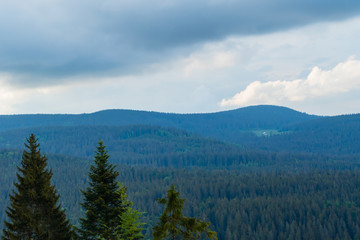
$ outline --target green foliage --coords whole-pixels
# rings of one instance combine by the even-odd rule
[[[120,236],[122,237],[118,240],[139,240],[144,238],[143,234],[142,234],[144,223],[141,222],[140,219],[143,213],[136,210],[130,207],[128,207],[126,211],[123,213],[122,218],[123,221],[122,226],[123,232]]]
[[[181,190],[187,200],[184,206],[184,215],[205,217],[212,223],[211,228],[218,233],[219,240],[236,239],[296,239],[297,234],[302,239],[360,239],[360,191],[355,190],[360,187],[360,172],[355,170],[349,171],[315,171],[296,173],[279,172],[275,173],[263,172],[240,173],[235,171],[177,170],[176,171],[167,169],[158,170],[140,169],[133,168],[133,170],[124,172],[121,180],[130,177],[126,182],[129,187],[129,196],[136,196],[134,204],[147,212],[152,218],[146,221],[150,223],[157,220],[163,210],[157,208],[157,204],[146,201],[146,199],[155,199],[168,186],[170,182],[174,182]],[[164,181],[165,176],[169,179]],[[152,188],[152,191],[145,191]]]
[[[121,224],[120,228],[123,232],[118,232],[118,240],[139,240],[144,238],[142,231],[144,230],[143,227],[145,224],[140,221],[141,217],[144,213],[136,210],[131,207],[133,204],[131,201],[127,200],[127,188],[123,187],[119,181],[118,183],[120,189],[119,191],[121,195],[121,197],[128,206],[126,210],[121,216],[122,222],[122,226]]]
[[[90,178],[89,186],[86,190],[82,192],[84,196],[84,201],[82,205],[85,211],[85,217],[80,219],[81,223],[81,229],[79,229],[80,237],[82,239],[121,239],[125,237],[125,234],[130,234],[130,232],[125,232],[123,216],[127,216],[126,214],[129,210],[130,202],[127,200],[126,189],[117,183],[116,179],[119,174],[115,169],[116,166],[111,164],[108,162],[109,156],[102,141],[100,140],[94,160],[94,164],[90,168],[89,178]],[[135,228],[135,223],[131,223],[128,218],[126,224]],[[139,233],[136,228],[131,233],[138,235]]]
[[[204,232],[208,238],[215,239],[217,240],[216,232],[210,230],[209,228],[210,224],[195,218],[185,217],[182,212],[185,201],[185,199],[180,198],[180,194],[177,190],[173,184],[167,192],[167,197],[158,199],[158,203],[166,206],[160,218],[160,222],[153,228],[153,234],[154,240],[169,239],[175,240],[176,239],[201,239],[201,233]]]
[[[10,206],[6,212],[10,221],[4,221],[6,227],[3,231],[2,239],[56,239],[63,240],[72,238],[72,232],[70,223],[66,218],[65,212],[58,204],[59,196],[56,191],[54,185],[51,185],[52,171],[47,169],[47,161],[46,157],[41,155],[37,140],[33,134],[31,134],[25,145],[28,150],[24,151],[22,156],[21,167],[18,167],[17,179],[17,183],[14,184],[17,191],[10,195]]]

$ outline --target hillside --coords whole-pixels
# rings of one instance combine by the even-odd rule
[[[91,127],[87,126],[83,127],[46,127],[25,129],[11,130],[0,133],[0,149],[18,150],[22,150],[26,137],[33,133],[38,137],[41,144],[41,149],[48,154],[56,154],[66,156],[86,158],[91,158],[98,141],[102,139],[111,153],[112,161],[119,164],[140,165],[149,165],[159,167],[193,167],[191,166],[215,168],[216,167],[227,167],[238,168],[245,165],[255,166],[276,164],[276,162],[289,161],[283,157],[270,157],[271,154],[260,152],[249,151],[239,146],[192,134],[181,130],[150,126],[134,125],[136,126],[117,127],[103,126]],[[308,160],[309,156],[303,158]]]
[[[308,153],[317,153],[331,155],[352,155],[360,153],[360,146],[359,142],[360,138],[360,114],[355,114],[351,115],[346,115],[331,117],[326,117],[288,126],[281,129],[284,134],[280,134],[268,137],[258,138],[257,141],[249,141],[246,146],[250,148],[253,148],[272,151],[286,151]]]
[[[0,149],[9,148],[19,149],[27,136],[32,132],[36,133],[44,143],[44,149],[51,153],[85,157],[90,156],[97,141],[102,138],[117,157],[121,155],[128,163],[140,163],[146,154],[155,153],[162,153],[162,156],[186,153],[201,154],[209,152],[236,152],[235,148],[276,152],[288,152],[335,155],[355,155],[360,154],[360,148],[357,143],[360,138],[360,114],[338,116],[332,117],[321,117],[298,112],[289,108],[274,106],[254,106],[228,111],[203,114],[177,114],[124,110],[106,110],[90,114],[18,115],[0,116]],[[127,135],[135,136],[129,139]],[[234,143],[240,147],[235,147]]]
[[[288,108],[276,106],[252,106],[229,111],[213,113],[197,114],[179,114],[151,112],[128,110],[108,110],[87,114],[40,114],[18,115],[6,115],[0,116],[0,131],[4,131],[14,129],[53,126],[115,126],[138,125],[147,125],[176,128],[207,136],[213,137],[224,140],[236,139],[240,136],[247,137],[252,130],[265,129],[279,129],[285,126],[318,118],[318,116],[308,115]]]
[[[11,130],[0,133],[0,149],[10,149],[21,150],[26,137],[33,133],[38,137],[43,151],[48,153],[87,158],[92,157],[93,153],[98,141],[102,138],[111,153],[113,161],[117,163],[122,163],[136,165],[141,164],[159,166],[200,166],[226,165],[228,161],[235,162],[242,154],[242,149],[237,146],[199,136],[180,130],[150,126],[135,125],[122,127],[99,126],[57,127],[46,127]],[[216,159],[222,159],[224,163],[215,163]]]
[[[21,148],[26,136],[31,132],[38,133],[40,139],[44,140],[44,148],[52,153],[74,156],[87,157],[91,155],[92,149],[100,138],[107,142],[110,149],[115,151],[117,156],[122,156],[128,159],[135,157],[134,153],[143,156],[151,152],[167,152],[172,154],[182,152],[205,152],[210,151],[217,152],[234,151],[235,144],[247,149],[275,152],[288,152],[335,155],[355,155],[360,154],[360,148],[357,143],[360,138],[360,114],[347,115],[331,117],[323,117],[301,113],[285,107],[260,105],[222,112],[199,114],[179,114],[124,110],[108,110],[87,114],[58,114],[6,115],[0,116],[0,149],[7,148]],[[125,140],[127,134],[133,134],[138,131],[142,136]],[[221,140],[231,144],[220,143]],[[153,150],[149,150],[153,144]]]
[[[97,142],[102,139],[111,153],[111,161],[118,164],[137,165],[144,165],[158,167],[170,167],[181,168],[204,167],[208,169],[235,169],[245,171],[254,169],[295,171],[315,168],[320,169],[345,169],[360,165],[355,161],[358,155],[346,157],[341,156],[335,157],[325,154],[293,152],[289,151],[266,151],[255,148],[245,148],[238,145],[204,137],[181,130],[145,125],[135,125],[122,127],[100,126],[56,127],[46,127],[11,130],[0,133],[0,149],[7,149],[7,151],[21,151],[26,137],[33,133],[38,137],[43,153],[69,157],[92,158]],[[260,142],[266,138],[253,136]]]

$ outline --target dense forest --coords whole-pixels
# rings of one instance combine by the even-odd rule
[[[353,191],[360,187],[360,168],[354,165],[341,169],[337,167],[331,170],[314,169],[297,171],[283,170],[276,168],[250,168],[246,171],[213,169],[208,171],[203,168],[180,169],[119,165],[117,170],[120,172],[119,181],[128,188],[129,199],[134,202],[134,207],[140,211],[146,212],[142,221],[147,222],[145,236],[150,237],[152,228],[156,222],[162,210],[156,199],[162,197],[171,184],[175,184],[179,189],[183,197],[187,199],[185,206],[185,213],[190,216],[198,216],[211,222],[214,230],[218,232],[219,239],[315,239],[353,239],[360,234],[359,208],[360,196],[359,191]],[[54,182],[58,189],[61,196],[61,202],[66,209],[70,219],[74,224],[78,224],[78,218],[81,214],[80,203],[83,199],[79,190],[86,187],[88,167],[91,161],[78,158],[70,158],[48,155],[49,165],[54,171]],[[7,193],[14,179],[14,172],[20,156],[20,152],[2,152],[1,179],[2,184],[1,195],[1,209],[4,209],[8,201]]]
[[[94,151],[99,140],[103,140],[109,151],[111,163],[117,164],[118,179],[127,189],[128,198],[133,202],[133,208],[145,213],[141,220],[146,223],[144,233],[146,239],[151,238],[153,228],[159,219],[163,208],[156,200],[164,197],[171,184],[175,185],[181,194],[186,199],[184,213],[211,222],[210,228],[217,232],[220,239],[360,239],[360,174],[359,115],[352,115],[332,117],[321,117],[303,114],[289,109],[271,106],[260,106],[219,113],[182,115],[122,110],[110,110],[92,114],[72,115],[26,115],[0,116],[1,127],[0,136],[0,229],[6,216],[5,212],[21,158],[25,140],[31,132],[37,136],[41,145],[41,151],[47,156],[49,167],[54,171],[52,180],[60,194],[60,202],[72,224],[79,226],[79,219],[84,213],[80,206],[84,199],[79,189],[85,189],[88,183],[88,172],[94,156]]]

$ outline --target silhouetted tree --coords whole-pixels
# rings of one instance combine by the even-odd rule
[[[28,150],[24,151],[22,156],[21,167],[18,167],[17,180],[19,181],[15,184],[16,190],[10,196],[10,206],[6,212],[10,221],[5,221],[5,228],[3,231],[2,239],[60,239],[72,239],[72,232],[70,222],[66,219],[65,210],[61,209],[60,205],[58,204],[59,196],[55,190],[55,186],[51,184],[52,171],[47,169],[47,158],[41,155],[37,140],[33,134],[31,134],[25,145]]]

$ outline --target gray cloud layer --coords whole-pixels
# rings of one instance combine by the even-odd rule
[[[360,12],[360,0],[298,0],[294,1],[282,0],[244,0],[240,1],[230,0],[178,0],[118,1],[112,0],[106,1],[84,0],[73,1],[65,0],[59,1],[36,0],[24,2],[19,0],[1,1],[0,12],[0,71],[16,75],[14,84],[40,85],[45,84],[56,84],[61,77],[100,74],[106,75],[117,74],[130,74],[140,70],[150,63],[158,63],[174,56],[187,53],[193,46],[209,41],[215,41],[234,35],[242,35],[259,34],[286,29],[320,21],[329,21],[352,17]]]

